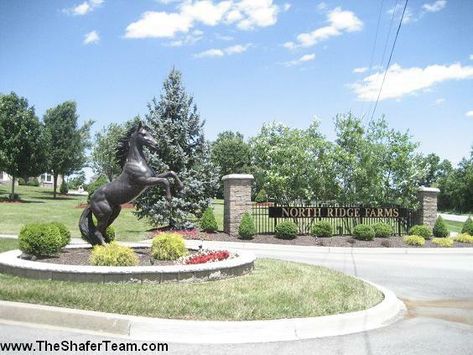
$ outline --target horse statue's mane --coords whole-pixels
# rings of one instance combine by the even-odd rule
[[[126,162],[127,157],[130,145],[129,144],[132,134],[136,132],[140,125],[143,125],[139,122],[138,122],[134,124],[133,124],[129,130],[127,131],[123,137],[119,139],[116,150],[116,158],[121,168],[123,168]]]

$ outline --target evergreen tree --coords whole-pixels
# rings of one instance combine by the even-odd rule
[[[151,151],[149,162],[157,174],[171,170],[175,172],[183,182],[184,188],[179,194],[175,186],[172,186],[173,201],[169,205],[164,198],[163,192],[156,188],[150,188],[136,200],[137,213],[138,218],[146,218],[156,225],[168,225],[172,228],[186,228],[191,226],[190,220],[193,216],[200,218],[203,212],[210,204],[210,198],[214,196],[218,185],[218,176],[210,158],[210,150],[203,133],[203,124],[192,96],[187,94],[183,85],[181,72],[173,69],[164,82],[163,89],[159,102],[155,98],[148,106],[148,112],[145,117],[147,125],[158,142],[157,151]]]

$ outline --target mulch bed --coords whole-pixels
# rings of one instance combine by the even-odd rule
[[[57,256],[45,258],[39,258],[34,261],[49,263],[69,265],[91,265],[89,261],[91,253],[91,248],[75,248],[73,249],[65,249],[59,254]],[[139,266],[161,265],[159,266],[168,265],[173,265],[176,263],[173,261],[166,261],[156,260],[152,257],[150,252],[150,248],[134,248],[134,250],[137,255],[139,259]],[[192,255],[196,253],[195,251],[190,251],[188,255]]]
[[[261,243],[285,245],[314,246],[336,247],[377,248],[440,248],[427,239],[423,247],[410,246],[404,243],[402,237],[396,236],[385,238],[376,238],[372,241],[367,241],[357,240],[349,236],[336,236],[329,238],[317,238],[307,235],[296,236],[297,238],[290,240],[279,239],[272,235],[255,235],[252,240],[243,240],[221,232],[213,233],[198,232],[186,233],[182,237],[191,240],[216,241],[255,243]],[[460,243],[454,242],[453,247],[461,248],[464,247],[472,247],[471,244]]]

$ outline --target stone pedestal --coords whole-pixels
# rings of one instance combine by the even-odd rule
[[[438,188],[427,187],[421,186],[418,190],[417,194],[420,205],[418,212],[418,224],[425,224],[432,228],[434,227],[435,222],[437,218],[437,196],[440,191]]]
[[[242,215],[246,212],[251,212],[252,203],[251,200],[251,191],[252,183],[254,178],[253,175],[245,174],[231,174],[229,175],[225,175],[222,179],[224,183],[224,231],[231,235],[237,236]]]

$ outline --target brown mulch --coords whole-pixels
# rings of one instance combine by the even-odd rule
[[[213,233],[197,232],[195,236],[184,235],[185,239],[195,240],[214,241],[236,242],[257,243],[277,244],[282,245],[317,246],[334,247],[379,248],[440,248],[427,239],[423,247],[410,246],[404,243],[402,237],[396,236],[385,238],[376,238],[371,241],[367,241],[357,240],[349,236],[336,236],[329,238],[317,238],[307,235],[301,235],[291,240],[279,239],[272,235],[255,235],[253,239],[249,240],[243,240],[221,232]],[[453,248],[471,247],[471,244],[460,243],[454,242]]]
[[[89,261],[91,253],[91,248],[75,248],[73,249],[65,249],[59,254],[57,256],[44,258],[39,258],[35,260],[41,262],[58,264],[73,265],[91,265]],[[174,261],[170,261],[154,260],[150,252],[150,248],[133,248],[139,259],[139,266],[161,265],[159,266],[167,265],[172,265],[176,263]],[[190,251],[190,255],[197,253],[194,251]]]

